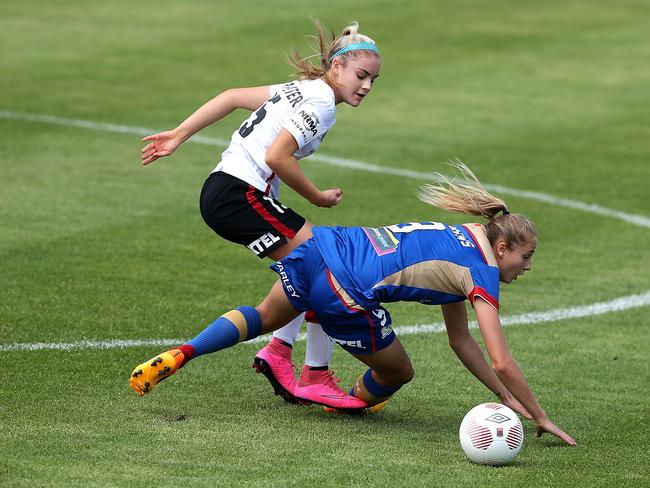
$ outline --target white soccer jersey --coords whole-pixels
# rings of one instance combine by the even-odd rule
[[[214,171],[223,171],[244,181],[277,199],[281,182],[265,162],[265,153],[283,127],[292,134],[298,145],[298,149],[293,155],[298,159],[308,156],[316,150],[329,130],[335,123],[335,102],[333,90],[323,80],[296,81],[270,86],[270,98],[242,124],[240,128],[232,134],[229,147],[222,153],[221,160]]]

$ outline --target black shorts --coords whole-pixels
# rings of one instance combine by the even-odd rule
[[[214,232],[225,239],[245,246],[258,256],[263,259],[271,252],[286,243],[288,239],[292,239],[305,223],[305,218],[286,207],[278,201],[240,179],[221,171],[211,173],[204,183],[200,198],[200,208],[203,219]]]

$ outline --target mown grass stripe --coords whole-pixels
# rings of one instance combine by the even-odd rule
[[[552,322],[563,320],[581,318],[642,307],[650,305],[650,290],[643,293],[626,296],[608,301],[595,303],[588,305],[515,315],[501,318],[503,326],[527,325]],[[184,339],[142,339],[136,340],[120,339],[112,340],[88,340],[65,343],[26,343],[0,344],[0,351],[4,352],[15,351],[31,351],[50,350],[65,351],[95,349],[106,349],[151,346],[173,346],[182,343]],[[416,334],[437,333],[445,330],[444,323],[433,323],[435,324],[414,325],[395,327],[396,333],[400,336]],[[270,336],[262,336],[247,342],[252,343],[266,342]],[[476,322],[471,322],[469,326],[473,329],[477,328]],[[304,340],[305,334],[300,334],[297,340]]]
[[[510,195],[603,216],[617,219],[641,227],[650,228],[650,217],[624,212],[599,205],[551,195],[543,193],[511,188],[501,185],[488,183],[483,185],[489,190],[498,193]],[[138,127],[76,119],[71,119],[42,114],[33,114],[0,110],[0,118],[12,120],[21,120],[119,133],[142,135],[147,135],[159,132],[158,130]],[[425,180],[433,180],[433,174],[424,172],[378,165],[355,160],[319,154],[312,154],[309,159],[326,164],[364,171]],[[228,145],[228,141],[218,138],[196,135],[187,142],[213,146],[224,147]]]

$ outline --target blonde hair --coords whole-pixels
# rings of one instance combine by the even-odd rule
[[[485,226],[487,237],[491,245],[503,237],[510,248],[520,243],[529,241],[538,235],[534,223],[524,215],[510,213],[504,201],[490,194],[473,173],[465,164],[458,160],[449,164],[459,172],[463,178],[464,183],[458,183],[439,173],[435,173],[438,183],[422,185],[417,195],[420,200],[428,204],[447,211],[463,213],[483,217],[487,219]],[[497,216],[501,211],[502,215]]]
[[[340,49],[356,43],[366,43],[377,44],[371,38],[359,32],[359,24],[355,21],[345,27],[340,35],[336,38],[333,29],[326,30],[318,20],[313,20],[317,31],[316,36],[311,36],[315,41],[316,45],[314,47],[315,54],[305,57],[301,56],[299,52],[294,49],[288,57],[289,64],[296,70],[294,77],[300,80],[311,80],[326,77],[331,65],[330,57]],[[346,52],[336,56],[340,63],[345,65],[348,59],[356,57],[360,51],[369,52],[371,51],[355,50]],[[312,64],[311,59],[319,59],[319,66]],[[377,52],[372,53],[379,56]]]

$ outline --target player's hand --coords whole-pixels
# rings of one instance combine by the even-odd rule
[[[570,446],[576,446],[577,444],[575,440],[563,431],[556,425],[548,419],[546,419],[540,422],[537,422],[536,427],[536,436],[540,438],[542,434],[546,432],[552,434],[556,436],[562,440]]]
[[[182,140],[176,130],[162,132],[154,135],[148,136],[142,139],[143,142],[152,141],[144,147],[141,152],[142,165],[147,165],[155,161],[159,158],[171,155],[180,144],[181,144]]]
[[[317,201],[312,203],[320,207],[329,208],[337,205],[342,200],[343,196],[343,191],[339,188],[335,188],[322,191]]]
[[[533,418],[532,416],[520,402],[508,392],[499,397],[501,403],[508,407],[528,420],[532,420]]]

